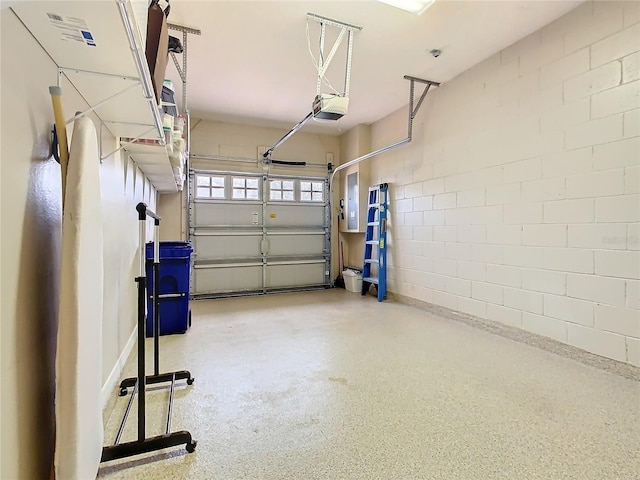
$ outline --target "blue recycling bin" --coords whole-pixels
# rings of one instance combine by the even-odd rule
[[[191,319],[189,305],[189,287],[191,255],[193,250],[190,242],[159,241],[159,334],[163,335],[179,333],[185,333],[191,325]],[[153,298],[154,287],[153,268],[154,248],[153,243],[149,241],[146,245],[147,310],[146,333],[148,337],[153,336],[154,303]]]

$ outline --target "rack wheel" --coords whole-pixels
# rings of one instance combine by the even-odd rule
[[[192,385],[193,384],[195,379],[192,377],[188,379],[187,378],[187,383],[188,385]]]
[[[123,387],[119,389],[119,396],[126,396],[128,392],[128,389]]]
[[[190,328],[192,324],[192,317],[191,310],[189,310],[188,317],[188,327]]]
[[[186,445],[186,449],[188,453],[192,453],[194,452],[197,445],[197,441],[193,440],[191,443],[187,443]]]

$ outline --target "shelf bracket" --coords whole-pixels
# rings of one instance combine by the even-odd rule
[[[80,118],[85,116],[123,94],[138,87],[143,89],[143,95],[150,102],[150,106],[153,114],[155,126],[147,130],[141,135],[134,140],[136,140],[143,137],[151,132],[163,132],[158,127],[158,117],[157,110],[151,105],[155,104],[155,97],[149,98],[144,94],[145,86],[144,82],[139,78],[72,68],[64,67],[58,67],[58,84],[60,84],[62,76],[66,76],[68,81],[73,85],[73,82],[66,72],[72,72],[103,77],[116,78],[132,83],[128,86],[93,105],[89,108],[81,112],[77,112],[74,116],[65,121],[67,125]],[[102,137],[103,127],[105,123],[127,123],[125,122],[111,122],[104,120],[98,115],[101,123],[100,128],[100,136],[99,140],[100,146],[100,162],[102,163],[104,159],[120,150],[120,148],[106,155],[102,155]],[[164,145],[164,136],[159,134],[160,143]],[[131,123],[134,125],[149,126],[143,124],[135,123]]]
[[[126,151],[126,147],[131,144],[144,137],[149,133],[155,130],[155,126],[154,126],[143,132],[143,133],[127,142],[109,153],[104,155],[102,153],[102,135],[103,129],[105,122],[101,122],[100,127],[100,164],[107,158],[123,149]]]
[[[139,82],[133,84],[126,88],[120,91],[97,103],[91,107],[83,111],[78,113],[66,121],[67,125],[82,117],[83,117],[122,94],[127,92],[141,84]]]

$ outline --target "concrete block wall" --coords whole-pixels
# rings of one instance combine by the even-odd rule
[[[586,2],[578,8],[429,93],[415,122],[413,143],[371,160],[371,182],[390,182],[389,289],[394,293],[528,330],[621,362],[640,365],[640,121],[640,17],[639,2]],[[372,148],[378,148],[403,137],[407,109],[402,109],[371,126]]]

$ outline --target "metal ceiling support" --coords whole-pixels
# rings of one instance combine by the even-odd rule
[[[339,46],[343,39],[346,32],[346,28],[343,28],[340,32],[326,60],[323,63],[323,57],[322,55],[318,67],[318,73],[317,94],[318,96],[321,92],[320,88],[321,84],[321,80],[324,76]],[[324,37],[325,30],[325,26],[322,24],[322,32]],[[322,43],[324,44],[324,40]]]
[[[321,86],[322,80],[327,70],[346,34],[348,33],[348,41],[345,80],[345,89],[343,95],[348,97],[350,78],[351,62],[353,42],[353,33],[362,30],[362,27],[357,26],[318,15],[311,13],[307,13],[307,18],[319,22],[321,26],[320,47],[320,57],[318,62],[317,95],[321,95]],[[326,25],[341,29],[334,43],[330,52],[326,59],[323,58],[325,40],[326,38]]]
[[[404,79],[410,80],[410,95],[409,114],[408,137],[410,140],[412,137],[412,128],[413,120],[415,117],[431,86],[434,85],[438,86],[441,84],[406,75],[405,74]],[[414,102],[414,98],[415,82],[426,83],[426,86],[423,91],[414,109]]]
[[[346,23],[311,13],[307,13],[307,18],[319,22],[321,27],[320,44],[320,54],[317,67],[317,96],[321,95],[321,90],[322,80],[327,70],[346,34],[348,34],[347,55],[345,77],[345,89],[342,95],[348,97],[349,91],[351,64],[351,60],[353,48],[353,33],[362,30],[362,27],[357,26]],[[263,154],[264,159],[269,163],[271,154],[276,149],[292,136],[296,132],[309,120],[313,117],[313,112],[310,112],[303,120],[294,126],[294,127]],[[326,59],[324,57],[324,50],[327,26],[340,28],[340,31]]]
[[[187,36],[188,34],[201,35],[201,31],[202,30],[170,23],[166,24],[170,30],[182,31],[182,45],[183,49],[182,56],[182,68],[180,65],[174,52],[170,52],[172,58],[182,82],[182,108],[183,112],[187,112]]]
[[[411,142],[412,136],[413,121],[425,97],[431,86],[439,86],[440,83],[411,76],[405,75],[404,79],[410,80],[409,110],[408,113],[408,132],[406,138],[387,146],[381,148],[350,161],[339,166],[334,170],[330,178],[330,189],[333,184],[333,180],[336,174],[340,171],[351,166],[405,144]],[[414,100],[415,86],[415,82],[421,83],[426,85],[417,103],[414,108],[415,98]]]
[[[326,30],[326,25],[323,23],[321,23],[321,27],[320,44],[319,51],[320,55],[319,56],[317,70],[318,70],[317,83],[317,95],[319,95],[321,91],[321,86],[323,74],[319,73],[322,71],[324,62],[323,59],[325,42]]]
[[[349,29],[348,37],[347,58],[346,62],[345,81],[345,91],[344,93],[345,97],[349,97],[350,80],[351,70],[351,60],[353,48],[353,31]]]
[[[201,30],[195,28],[169,23],[167,25],[168,29],[174,30],[182,32],[182,68],[180,65],[174,52],[170,52],[173,61],[182,83],[182,112],[186,118],[186,129],[187,133],[186,140],[186,152],[190,152],[191,142],[191,120],[190,113],[187,102],[187,64],[188,42],[188,34],[201,35]],[[188,154],[184,169],[188,172],[190,168],[190,160]],[[185,204],[189,204],[191,189],[187,188],[187,194],[188,200]],[[189,219],[189,210],[183,217]]]

